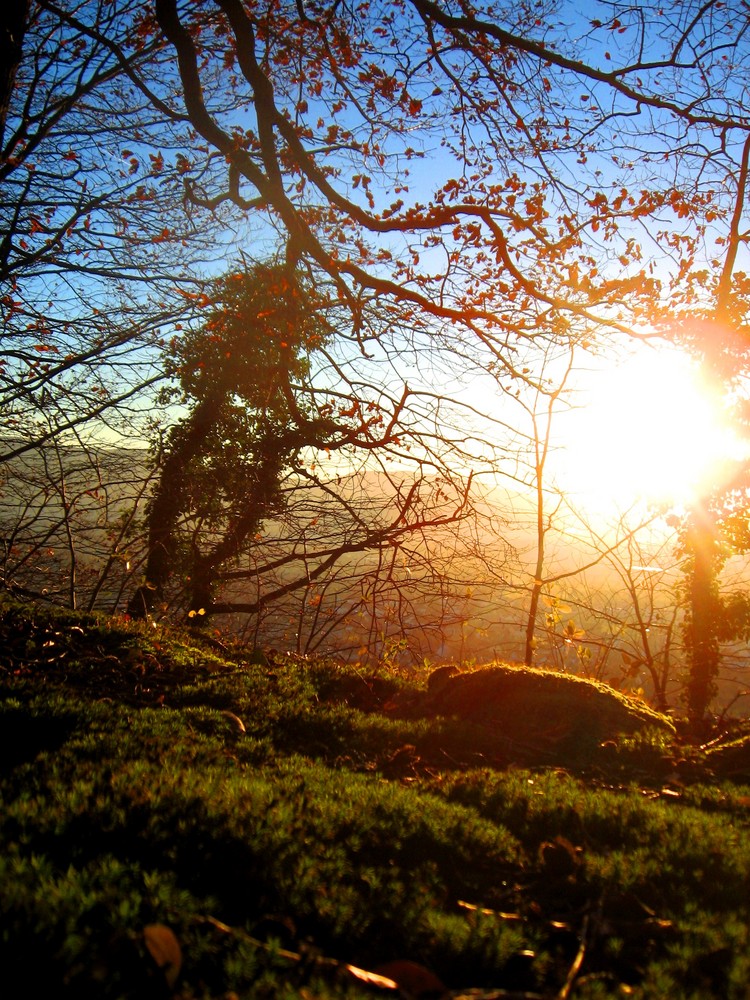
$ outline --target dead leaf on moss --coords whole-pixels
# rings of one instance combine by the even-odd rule
[[[407,960],[395,960],[377,968],[376,973],[394,981],[403,994],[415,1000],[431,1000],[445,996],[447,992],[446,986],[428,969],[415,962]]]
[[[173,931],[165,925],[159,924],[150,924],[143,929],[143,936],[146,947],[157,965],[164,975],[167,985],[171,988],[175,985],[182,963],[182,955],[180,945]]]
[[[235,714],[227,710],[222,710],[221,714],[235,725],[238,730],[243,733],[246,733],[246,728],[242,720]]]

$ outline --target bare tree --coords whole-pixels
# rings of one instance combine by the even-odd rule
[[[400,463],[418,481],[441,477],[460,506],[461,483],[514,474],[514,459],[500,433],[516,421],[511,404],[522,384],[534,391],[533,364],[547,351],[626,336],[690,338],[692,321],[711,311],[714,293],[731,295],[733,324],[744,314],[747,290],[742,275],[745,151],[750,128],[739,81],[748,68],[747,21],[720,3],[596,4],[585,16],[575,2],[508,8],[414,0],[361,6],[228,0],[192,6],[169,0],[83,5],[42,0],[31,6],[7,113],[0,180],[6,189],[0,269],[4,332],[9,349],[3,372],[5,461],[20,458],[74,431],[95,431],[102,437],[141,433],[155,388],[173,375],[162,345],[201,325],[207,284],[230,258],[264,259],[282,243],[288,264],[314,276],[342,317],[306,398],[317,420],[328,408],[370,407],[394,434],[376,436],[386,468]],[[341,448],[315,486],[324,489],[363,460],[356,449]],[[415,524],[434,520],[392,489],[393,509]],[[378,539],[376,521],[345,545]],[[744,355],[727,339],[724,355],[742,369]],[[164,425],[176,425],[180,414],[165,410]]]

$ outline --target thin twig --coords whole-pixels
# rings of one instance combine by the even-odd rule
[[[586,953],[586,940],[588,925],[588,915],[583,920],[580,939],[580,945],[577,953],[569,970],[565,983],[557,995],[556,1000],[567,1000],[575,980],[579,973]]]

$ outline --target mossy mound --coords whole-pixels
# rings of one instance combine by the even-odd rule
[[[750,782],[750,732],[745,734],[731,741],[720,743],[708,749],[706,756],[706,763],[713,772],[722,777],[745,782]]]
[[[373,677],[335,662],[274,653],[267,664],[181,630],[8,604],[0,601],[0,957],[6,982],[39,996],[71,1000],[140,1000],[204,998],[359,1000],[382,995],[447,997],[645,997],[745,999],[750,975],[747,879],[750,863],[749,788],[715,781],[722,753],[733,780],[743,762],[750,723],[722,721],[722,732],[698,748],[681,745],[667,721],[608,688],[556,674],[497,667],[453,678],[443,669],[429,691],[385,670]],[[587,753],[591,737],[636,729]],[[567,724],[571,745],[556,744],[555,721]],[[671,780],[684,757],[686,780]],[[400,982],[401,990],[388,989],[381,977]]]
[[[500,664],[446,677],[435,692],[428,692],[426,698],[432,713],[457,716],[496,731],[499,739],[539,747],[566,747],[584,749],[623,733],[630,734],[645,728],[653,728],[674,733],[674,726],[668,717],[600,682],[546,670],[508,664]]]

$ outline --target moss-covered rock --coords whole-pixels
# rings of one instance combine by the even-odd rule
[[[709,748],[706,753],[706,762],[709,768],[719,776],[750,783],[750,733],[746,733],[741,736],[728,742],[723,742]]]
[[[500,664],[442,678],[440,686],[426,693],[426,703],[434,714],[457,716],[496,731],[499,739],[542,747],[566,746],[583,749],[622,733],[631,733],[648,727],[674,732],[674,726],[668,717],[600,682],[560,673],[510,664]]]

